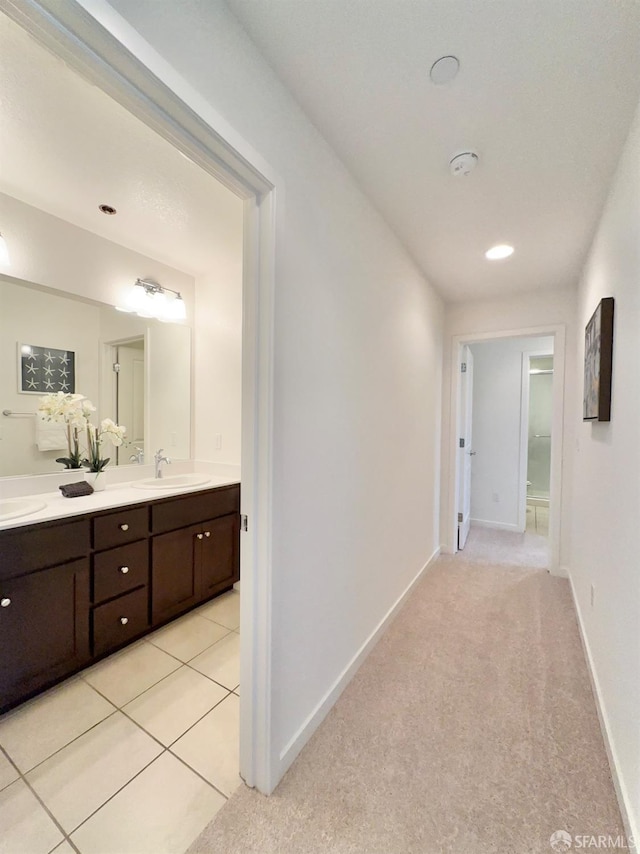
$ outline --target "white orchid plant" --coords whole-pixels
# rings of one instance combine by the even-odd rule
[[[88,449],[87,458],[83,461],[83,465],[87,466],[90,472],[102,472],[110,460],[110,457],[104,458],[101,457],[101,445],[106,438],[116,447],[123,444],[126,428],[117,424],[111,419],[107,418],[102,421],[99,428],[90,423],[87,424],[87,445]]]
[[[83,461],[80,446],[80,433],[84,431],[95,408],[91,402],[81,394],[73,394],[61,392],[46,395],[40,398],[38,409],[41,418],[46,421],[66,424],[68,457],[56,458],[56,462],[62,463],[68,469],[82,469]]]
[[[56,459],[57,462],[64,464],[66,469],[78,469],[86,466],[91,472],[102,472],[111,459],[101,457],[101,447],[104,440],[108,438],[115,447],[123,444],[126,428],[117,424],[111,419],[104,419],[97,428],[91,423],[90,418],[97,408],[84,395],[59,392],[43,396],[40,400],[38,411],[44,420],[66,424],[69,456]],[[86,455],[83,455],[80,445],[80,434],[86,434],[87,442]]]

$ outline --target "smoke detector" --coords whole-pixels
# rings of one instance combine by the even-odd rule
[[[453,176],[468,176],[475,168],[479,160],[479,157],[477,153],[471,151],[467,151],[455,155],[449,162],[450,171]]]

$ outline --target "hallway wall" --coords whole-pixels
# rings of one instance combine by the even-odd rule
[[[565,572],[570,565],[571,556],[572,468],[572,450],[576,421],[571,403],[576,385],[576,291],[572,286],[561,290],[552,290],[521,294],[508,297],[453,303],[446,306],[443,372],[441,502],[441,542],[446,550],[451,550],[451,520],[446,517],[450,501],[449,488],[449,463],[453,427],[451,425],[451,387],[452,365],[455,358],[453,351],[454,336],[468,335],[470,340],[477,334],[532,329],[553,325],[562,325],[565,329],[565,402],[566,400],[562,438],[562,489],[560,531],[560,571]]]
[[[260,155],[277,175],[273,472],[272,705],[269,710],[276,779],[286,769],[326,711],[323,706],[368,638],[438,547],[440,417],[443,301],[430,287],[329,146],[305,116],[223,3],[192,0],[159,4],[153,0],[112,0],[111,6],[127,19],[110,18],[119,39],[135,41],[134,53],[149,58],[152,52],[127,26],[127,20],[164,59],[157,67],[169,85],[194,87],[199,112],[211,108],[218,121],[222,115],[244,145]]]
[[[582,422],[582,376],[577,384],[573,407],[577,430],[574,469],[574,546],[571,567],[571,578],[599,689],[600,699],[634,838],[640,841],[640,564],[637,534],[640,517],[640,452],[638,442],[640,419],[640,382],[637,374],[640,363],[640,105],[579,286],[577,362],[582,367],[584,356],[584,329],[601,298],[614,296],[614,339],[611,422],[607,423]],[[591,584],[595,589],[594,604],[591,608]]]

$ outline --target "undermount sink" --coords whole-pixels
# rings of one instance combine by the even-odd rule
[[[13,499],[0,500],[0,522],[1,522],[38,512],[46,507],[46,502],[30,498],[19,498]]]
[[[165,476],[158,478],[151,478],[139,481],[132,482],[130,485],[136,488],[149,489],[186,488],[198,486],[208,483],[212,478],[208,475],[192,473],[188,474]]]

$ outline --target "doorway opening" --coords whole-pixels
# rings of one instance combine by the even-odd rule
[[[491,548],[501,551],[501,562],[545,567],[555,574],[560,574],[561,470],[564,370],[564,326],[456,336],[453,340],[451,382],[450,490],[449,497],[450,540],[453,552],[464,550],[465,556],[478,552],[482,559],[491,559]]]
[[[76,3],[50,11],[39,4],[12,4],[6,13],[50,51],[117,102],[241,200],[243,211],[241,408],[242,412],[241,448],[242,470],[241,513],[248,519],[241,536],[241,573],[242,577],[241,632],[240,773],[247,784],[270,794],[278,779],[279,757],[272,751],[270,725],[271,620],[271,518],[272,350],[275,225],[275,176],[268,164],[257,157],[252,148],[214,112],[181,88],[164,65],[154,66],[154,58],[137,34],[117,32],[112,21],[99,22]],[[150,420],[145,413],[144,426],[147,432]],[[137,58],[144,54],[146,65]]]
[[[121,446],[114,448],[116,465],[122,465],[135,462],[140,464],[144,462],[145,446],[145,343],[144,336],[121,342],[110,344],[111,358],[111,372],[113,387],[111,394],[116,423],[127,425],[127,447]]]

